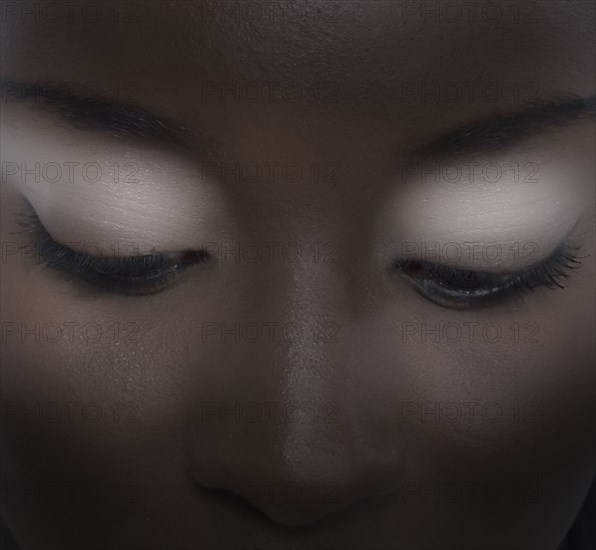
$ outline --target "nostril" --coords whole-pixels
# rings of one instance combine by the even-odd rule
[[[229,477],[223,482],[197,482],[204,497],[229,509],[234,509],[246,517],[252,516],[255,520],[268,519],[283,527],[304,527],[324,521],[334,521],[345,513],[362,512],[371,504],[392,501],[400,485],[395,480],[384,477],[368,478],[366,482],[341,480],[337,481],[309,480],[292,481],[287,479],[275,481],[242,481],[234,484]]]
[[[231,506],[244,513],[264,515],[273,521],[281,525],[291,527],[308,525],[344,507],[339,497],[339,486],[333,482],[303,485],[298,483],[269,481],[267,482],[247,482],[236,484],[227,484],[225,488],[216,483],[206,482],[199,483],[204,495],[227,506]]]

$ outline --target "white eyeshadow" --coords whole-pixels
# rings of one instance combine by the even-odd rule
[[[482,176],[453,183],[444,178],[439,168],[438,177],[424,177],[421,172],[427,166],[419,162],[406,181],[396,186],[390,199],[383,205],[376,232],[380,243],[379,261],[386,262],[390,256],[411,259],[420,259],[458,266],[464,269],[494,271],[515,271],[546,259],[574,230],[578,223],[594,207],[593,161],[586,163],[586,158],[594,158],[588,151],[594,145],[593,130],[586,125],[584,129],[577,127],[568,128],[556,135],[536,141],[506,155],[485,161],[476,161],[478,165],[498,164],[502,169],[502,175],[497,182],[483,181]],[[506,167],[526,166],[531,162],[540,169],[534,183],[515,176],[514,170],[507,172]]]
[[[54,238],[64,243],[86,243],[109,251],[117,243],[129,243],[139,253],[147,253],[154,249],[161,251],[175,251],[202,247],[203,243],[221,239],[222,223],[225,219],[223,194],[215,182],[203,178],[200,168],[181,155],[161,150],[154,146],[136,145],[105,136],[89,134],[80,138],[81,133],[56,124],[56,118],[43,113],[34,113],[19,104],[3,111],[2,144],[3,162],[18,166],[19,170],[9,181],[31,203],[40,219]]]

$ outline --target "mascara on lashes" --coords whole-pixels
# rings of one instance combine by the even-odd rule
[[[123,257],[114,256],[108,257],[91,256],[76,251],[55,241],[44,227],[32,206],[26,201],[26,207],[21,224],[25,228],[25,232],[30,233],[40,251],[39,258],[45,266],[59,271],[65,274],[71,279],[79,279],[111,292],[136,295],[154,294],[166,288],[184,271],[194,265],[207,263],[210,257],[209,252],[188,250],[183,252],[165,254],[154,252],[146,254]]]
[[[543,286],[549,289],[564,288],[559,280],[568,278],[569,271],[582,267],[578,254],[579,249],[564,241],[549,258],[525,271],[499,274],[486,272],[465,270],[445,265],[413,260],[396,260],[392,267],[407,278],[417,292],[430,301],[440,306],[453,309],[469,309],[489,306]],[[32,206],[25,200],[27,212],[22,223],[27,232],[31,233],[41,251],[41,260],[46,266],[60,271],[69,277],[83,280],[107,291],[125,294],[140,295],[154,294],[170,286],[183,271],[194,265],[207,263],[211,255],[207,252],[190,250],[175,254],[152,253],[125,257],[95,257],[77,252],[55,241],[42,224]]]
[[[561,280],[569,277],[569,271],[579,269],[581,264],[578,252],[581,248],[564,241],[546,260],[523,271],[508,273],[495,273],[465,270],[450,266],[422,261],[395,261],[394,268],[406,277],[421,295],[440,306],[455,309],[469,309],[486,306],[502,302],[514,296],[522,296],[527,292],[542,287],[552,290],[563,287]]]

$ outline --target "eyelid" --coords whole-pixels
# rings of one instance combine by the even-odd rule
[[[84,281],[104,290],[124,294],[137,295],[152,294],[164,289],[174,278],[193,265],[206,263],[211,256],[205,251],[195,251],[189,250],[176,253],[161,253],[154,251],[148,254],[121,257],[115,256],[91,256],[74,250],[54,240],[44,227],[31,205],[27,204],[24,212],[18,212],[22,219],[20,225],[24,226],[26,232],[32,235],[36,245],[41,247],[39,259],[46,267],[54,268],[64,274],[66,278]]]
[[[569,277],[567,270],[577,269],[582,266],[578,252],[582,248],[574,245],[567,238],[549,257],[525,270],[516,272],[498,273],[465,270],[450,266],[426,262],[404,261],[396,261],[394,268],[406,276],[421,295],[441,306],[456,309],[470,309],[506,301],[507,299],[515,296],[522,297],[526,291],[532,291],[539,287],[545,287],[550,289],[563,288],[558,279]],[[426,271],[427,277],[414,274]],[[485,284],[470,285],[471,280]],[[460,283],[460,287],[451,283],[454,279]]]

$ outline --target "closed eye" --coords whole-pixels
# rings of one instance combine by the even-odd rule
[[[568,278],[571,270],[581,267],[579,252],[580,248],[564,243],[546,260],[524,271],[507,273],[498,273],[466,270],[451,266],[423,261],[397,261],[394,265],[395,269],[406,277],[418,293],[439,306],[454,309],[469,309],[490,306],[541,287],[552,289],[563,288],[562,281]]]
[[[211,255],[205,251],[188,251],[164,254],[155,252],[124,257],[112,256],[93,256],[78,252],[54,240],[42,224],[32,207],[29,205],[21,224],[33,238],[36,256],[40,263],[65,275],[67,279],[83,281],[108,292],[131,295],[147,295],[157,293],[171,286],[185,270],[195,265],[208,263]]]

